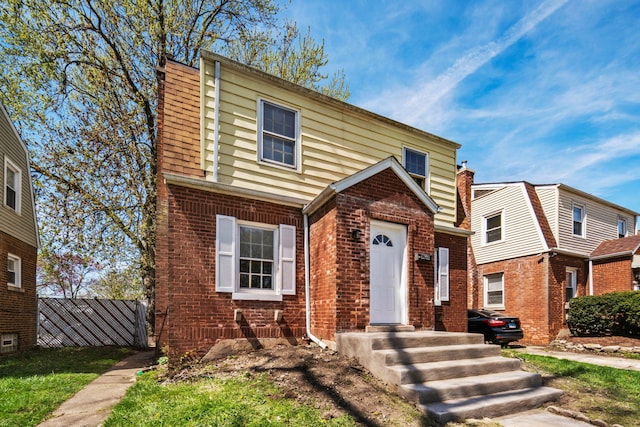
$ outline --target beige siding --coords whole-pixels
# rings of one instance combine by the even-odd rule
[[[554,186],[540,186],[535,188],[543,209],[545,215],[556,240],[558,240],[558,191],[557,186],[553,185]]]
[[[291,85],[284,85],[273,79],[265,79],[262,75],[222,63],[220,93],[218,182],[241,187],[310,201],[328,185],[390,156],[402,161],[402,146],[429,153],[429,194],[443,210],[436,217],[437,224],[450,226],[455,219],[456,195],[456,144],[414,129],[400,125],[340,102],[329,101],[321,96],[311,96],[303,90],[292,90]],[[263,99],[299,111],[301,132],[301,166],[300,171],[259,163],[257,149],[257,111],[258,99]],[[204,124],[204,165],[208,178],[212,180],[214,169],[214,111],[215,99],[213,62],[207,60],[203,66]]]
[[[36,247],[38,243],[33,206],[33,200],[30,172],[26,148],[17,136],[2,107],[0,105],[0,183],[1,187],[0,196],[0,231],[4,232],[15,237],[24,242]],[[21,170],[21,204],[20,215],[12,209],[5,206],[5,162],[7,158]]]
[[[633,218],[628,212],[584,195],[569,191],[565,188],[560,188],[559,195],[559,248],[580,253],[587,254],[594,250],[603,240],[618,239],[617,222],[619,217],[625,217],[629,228],[633,227],[634,222]],[[573,236],[573,218],[572,214],[574,204],[584,206],[586,216],[584,225],[586,229],[585,237]]]
[[[472,200],[472,228],[475,232],[471,239],[474,253],[478,264],[483,264],[500,260],[513,258],[542,252],[545,248],[542,238],[523,184],[512,184]],[[502,211],[503,219],[503,240],[499,242],[494,242],[487,244],[483,244],[484,225],[484,217]]]

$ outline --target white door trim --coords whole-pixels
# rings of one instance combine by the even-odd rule
[[[370,239],[369,243],[370,257],[370,324],[407,324],[408,320],[407,251],[407,225],[371,220],[370,227]],[[374,246],[374,241],[378,235],[388,238],[391,242],[378,242]]]

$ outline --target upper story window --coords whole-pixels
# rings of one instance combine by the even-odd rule
[[[627,236],[627,224],[625,219],[623,218],[618,218],[618,236],[619,238],[623,238]]]
[[[287,108],[262,100],[259,101],[258,132],[258,142],[259,160],[266,162],[273,163],[297,169],[298,168],[299,146],[299,114],[297,111]]]
[[[14,255],[8,253],[7,262],[7,285],[17,288],[21,288],[21,259]]]
[[[494,214],[484,217],[484,243],[488,243],[497,242],[503,240],[503,225],[502,212]]]
[[[407,148],[403,148],[403,165],[406,170],[423,189],[427,190],[428,164],[429,159],[427,154],[422,152]]]
[[[573,235],[577,236],[584,237],[585,233],[585,229],[584,225],[585,219],[585,210],[584,206],[580,205],[573,205]]]
[[[8,159],[5,159],[4,172],[5,181],[4,186],[5,190],[4,195],[4,204],[18,213],[20,213],[21,203],[21,185],[22,173],[20,169]]]

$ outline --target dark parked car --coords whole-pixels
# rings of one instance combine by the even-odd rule
[[[515,317],[511,317],[495,311],[483,309],[468,310],[468,332],[473,333],[480,333],[484,334],[484,339],[495,344],[505,345],[510,342],[522,339],[524,335],[521,327],[519,318]]]

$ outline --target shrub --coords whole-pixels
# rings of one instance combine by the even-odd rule
[[[597,296],[588,296],[576,297],[570,301],[567,322],[571,333],[576,336],[603,336],[610,335],[636,337],[640,336],[640,292],[636,291],[610,293]]]

